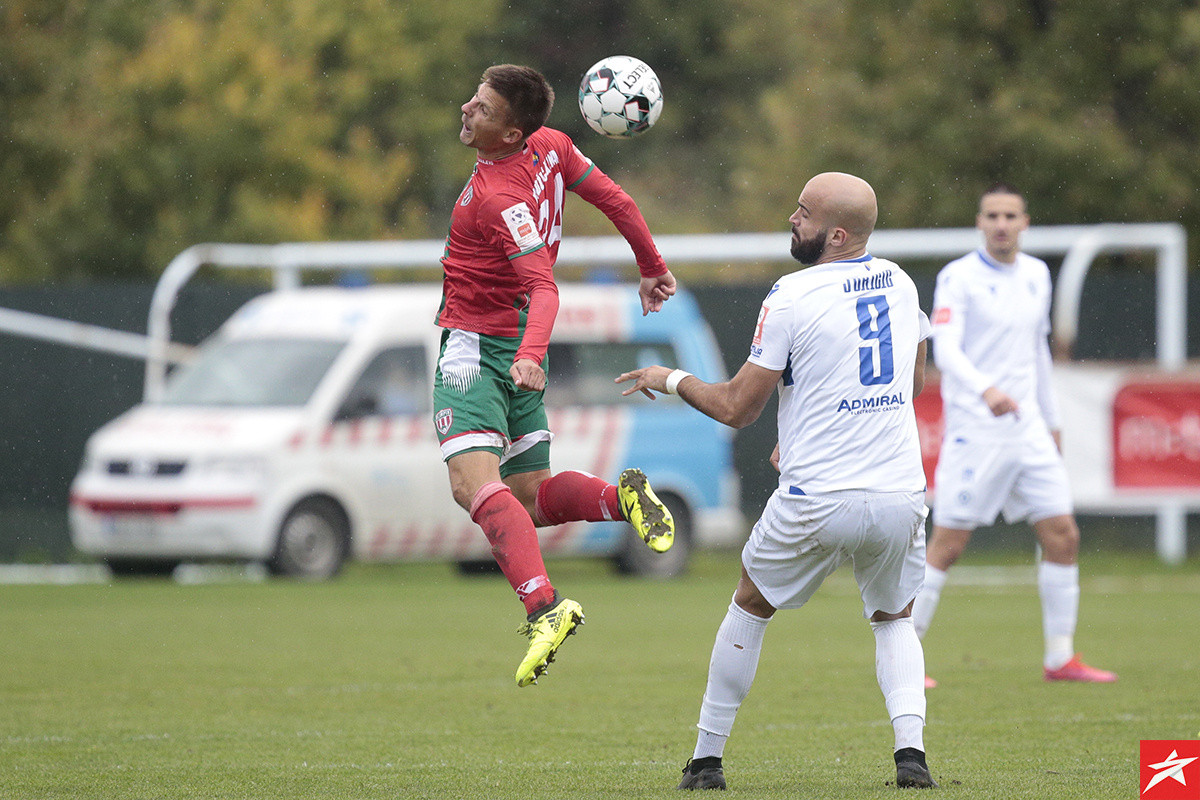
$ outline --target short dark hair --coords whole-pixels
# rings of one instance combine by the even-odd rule
[[[1024,201],[1025,199],[1023,193],[1011,184],[1003,181],[999,181],[994,183],[990,186],[982,193],[981,198],[993,194],[1008,194],[1018,196]]]
[[[545,124],[553,107],[554,97],[553,89],[541,73],[530,67],[508,64],[490,66],[483,74],[482,81],[504,98],[510,107],[510,122],[527,137]]]

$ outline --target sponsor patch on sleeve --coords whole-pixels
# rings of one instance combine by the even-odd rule
[[[951,309],[948,307],[944,307],[935,309],[932,323],[935,325],[945,324],[951,322]]]
[[[526,251],[543,244],[542,239],[537,227],[535,219],[526,203],[520,202],[502,211],[501,214],[518,248],[522,251]]]
[[[763,328],[767,316],[770,310],[768,306],[764,305],[760,309],[760,313],[754,329],[754,333],[752,343],[755,347],[760,347],[762,343],[763,333]]]

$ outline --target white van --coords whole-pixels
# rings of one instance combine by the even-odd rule
[[[196,360],[173,373],[161,401],[139,405],[93,434],[71,491],[70,528],[77,550],[104,560],[117,573],[166,571],[187,560],[263,561],[274,573],[320,579],[334,575],[347,557],[368,560],[453,560],[465,566],[490,561],[490,547],[479,529],[453,500],[431,419],[431,384],[440,330],[432,323],[441,297],[437,284],[351,288],[303,288],[262,294],[242,307],[203,345]],[[613,378],[626,369],[655,362],[683,368],[707,380],[722,380],[725,372],[713,338],[692,297],[682,291],[659,312],[642,318],[635,286],[564,285],[549,360],[548,410],[553,439],[552,469],[581,469],[614,481],[625,466],[642,467],[678,521],[675,547],[661,556],[644,547],[625,523],[572,523],[538,530],[545,554],[610,556],[623,571],[668,576],[682,571],[692,546],[733,546],[744,538],[730,432],[675,398],[622,398]]]

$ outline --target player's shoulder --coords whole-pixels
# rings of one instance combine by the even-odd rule
[[[974,250],[949,262],[943,266],[939,272],[939,277],[942,275],[952,276],[976,269],[983,265],[979,250]]]
[[[573,144],[573,141],[569,135],[563,131],[549,126],[543,125],[530,135],[530,139],[538,138],[544,140],[563,141],[568,142]]]
[[[1019,267],[1024,271],[1049,276],[1049,267],[1045,261],[1035,256],[1030,255],[1024,252],[1019,252],[1017,256],[1017,262]]]
[[[554,150],[562,154],[570,153],[576,149],[575,144],[570,136],[564,132],[547,126],[543,126],[528,137],[528,141],[533,147],[536,152]]]
[[[824,277],[810,268],[806,268],[791,272],[777,278],[771,289],[766,297],[775,299],[792,298],[802,294],[815,284],[826,281]]]
[[[915,283],[909,274],[897,263],[888,259],[873,256],[869,262],[871,270],[886,275],[888,283],[915,289]]]
[[[974,276],[978,276],[980,272],[985,266],[978,250],[974,250],[947,263],[939,271],[936,278],[936,286],[941,287],[972,282]]]

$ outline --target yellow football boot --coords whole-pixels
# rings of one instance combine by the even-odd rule
[[[517,632],[530,638],[529,649],[515,674],[518,687],[536,684],[538,677],[545,673],[550,662],[554,660],[558,648],[568,636],[574,634],[578,625],[584,622],[583,610],[579,603],[564,598],[534,620],[521,625]]]
[[[618,494],[620,506],[624,517],[652,550],[661,553],[670,549],[674,539],[674,522],[671,512],[658,498],[653,491],[644,473],[640,469],[632,468],[622,472],[618,483]]]

